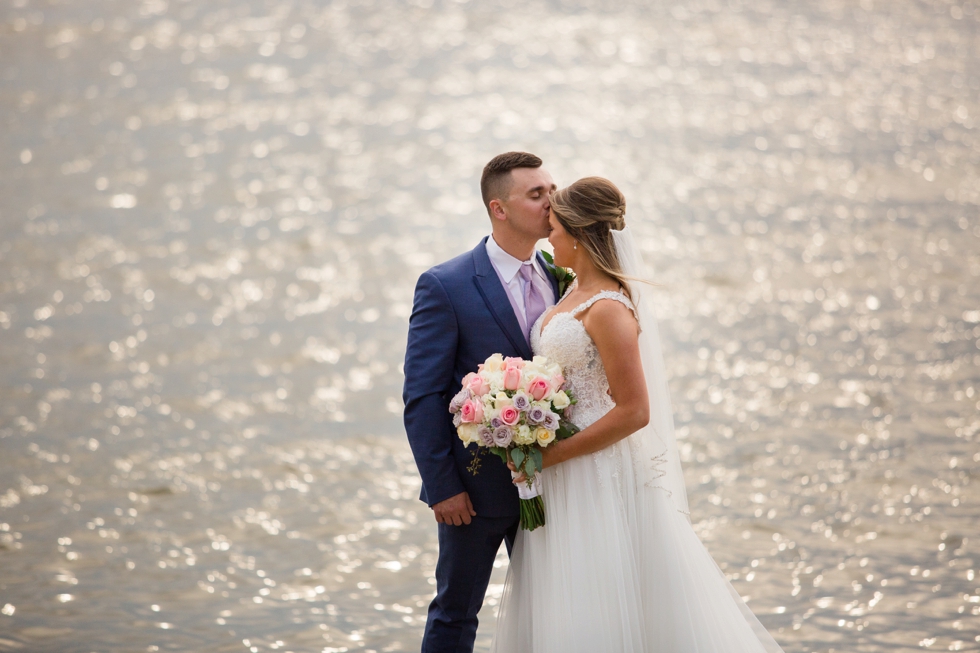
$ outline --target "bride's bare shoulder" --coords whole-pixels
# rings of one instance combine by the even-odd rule
[[[635,337],[638,333],[639,326],[628,298],[619,296],[618,293],[608,293],[599,298],[590,306],[582,317],[583,325],[593,338],[599,334],[615,337]]]

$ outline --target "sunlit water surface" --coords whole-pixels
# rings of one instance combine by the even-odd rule
[[[734,584],[787,651],[979,650],[980,598],[977,472],[980,468],[980,8],[974,0],[648,3],[528,2],[97,1],[9,0],[0,9],[0,642],[2,651],[417,651],[433,584],[435,531],[400,424],[400,365],[415,279],[424,268],[472,247],[488,229],[476,186],[481,167],[493,154],[516,147],[538,152],[561,185],[587,174],[606,174],[625,190],[631,221],[662,284],[658,302],[695,526]],[[507,564],[502,552],[485,607],[477,647],[486,649]]]

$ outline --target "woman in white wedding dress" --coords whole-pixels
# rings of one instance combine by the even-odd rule
[[[556,307],[543,315],[532,329],[532,349],[560,365],[577,402],[569,417],[582,431],[543,450],[545,471],[539,473],[547,521],[545,527],[518,533],[505,585],[492,650],[498,653],[706,653],[777,652],[782,651],[736,593],[692,529],[677,449],[657,326],[643,288],[640,257],[625,222],[625,202],[619,190],[607,180],[591,176],[555,193],[551,201],[551,241],[556,264],[574,269],[578,278]]]

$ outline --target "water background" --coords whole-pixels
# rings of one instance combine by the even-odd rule
[[[415,278],[427,267],[473,247],[489,229],[477,190],[481,166],[501,150],[526,149],[541,155],[560,186],[587,174],[606,175],[626,192],[630,221],[662,286],[658,304],[695,526],[734,584],[787,651],[980,650],[980,497],[975,486],[980,463],[980,7],[975,1],[643,2],[93,0],[89,2],[6,0],[0,11],[0,651],[417,651],[433,585],[436,533],[401,426],[401,364]],[[501,553],[482,616],[478,650],[488,647],[507,560]]]

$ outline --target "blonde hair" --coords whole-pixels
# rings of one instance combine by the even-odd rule
[[[584,247],[596,268],[616,280],[630,300],[634,302],[626,274],[622,272],[611,230],[622,230],[625,226],[625,198],[619,189],[609,180],[599,177],[586,177],[554,193],[550,198],[551,209],[558,221],[570,235]]]

